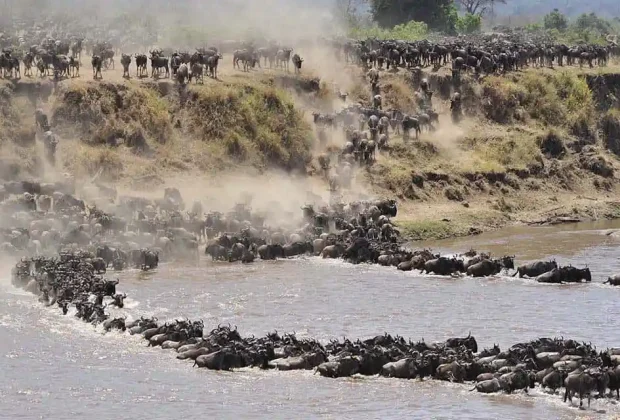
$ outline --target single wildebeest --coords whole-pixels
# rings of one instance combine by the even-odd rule
[[[292,49],[288,48],[284,48],[284,49],[279,50],[276,55],[276,66],[284,68],[287,71],[289,71],[289,62],[291,57]]]
[[[414,379],[417,375],[417,368],[416,363],[414,358],[405,358],[398,361],[385,364],[382,368],[380,375],[386,377],[390,377],[404,379]]]
[[[538,261],[532,263],[526,264],[518,267],[516,272],[513,275],[514,278],[516,276],[521,277],[525,276],[529,277],[534,278],[540,275],[548,272],[558,267],[556,261]]]
[[[194,78],[196,84],[200,82],[202,84],[204,83],[203,70],[203,65],[200,63],[195,63],[191,65],[191,72],[189,76],[190,83],[192,78]]]
[[[561,267],[560,270],[563,283],[564,282],[573,283],[577,283],[583,280],[587,282],[591,282],[592,278],[591,277],[591,273],[589,268],[580,269],[570,266],[565,267]]]
[[[553,269],[540,275],[536,277],[536,281],[540,283],[561,283],[562,281],[562,277],[560,269],[556,268]]]
[[[464,272],[464,266],[463,261],[452,258],[441,257],[436,259],[425,262],[423,273],[433,273],[439,275],[450,275],[457,272]]]
[[[152,53],[151,58],[151,70],[152,68],[151,77],[156,79],[156,75],[159,75],[160,70],[162,67],[165,71],[165,77],[169,77],[170,75],[169,61],[166,57],[162,57],[156,54],[157,53]]]
[[[142,54],[137,54],[139,55],[135,55],[136,69],[136,76],[139,77],[143,77],[147,75],[147,63],[148,59],[146,55]]]
[[[405,140],[409,138],[409,131],[413,128],[415,131],[415,136],[417,140],[421,132],[420,121],[416,118],[405,115],[403,119],[402,123],[403,137]]]
[[[588,401],[588,407],[590,406],[591,392],[596,389],[597,383],[596,379],[589,374],[584,372],[576,372],[568,375],[564,381],[565,390],[564,399],[565,403],[569,397],[572,401],[573,394],[578,393],[580,401],[580,407],[583,407],[583,398],[587,393]]]
[[[470,390],[471,391],[476,390],[481,393],[494,393],[499,392],[502,388],[500,383],[497,378],[481,381],[475,384],[475,387]]]
[[[219,63],[219,60],[223,58],[221,54],[216,54],[207,58],[207,65],[210,77],[214,79],[218,78],[217,72]]]
[[[247,72],[249,69],[254,67],[256,62],[255,55],[251,51],[243,49],[245,50],[238,50],[234,51],[233,56],[233,68],[240,68],[239,62],[243,63],[243,70]]]
[[[529,374],[528,372],[522,369],[518,368],[514,371],[500,376],[499,381],[501,385],[503,390],[507,393],[512,393],[513,391],[520,390],[528,391],[528,388],[534,388],[534,376]]]
[[[564,372],[557,370],[553,370],[553,371],[544,376],[541,382],[542,387],[551,390],[554,394],[557,389],[561,388],[563,383],[566,376]]]
[[[177,81],[182,85],[186,84],[189,79],[189,70],[188,65],[184,63],[179,66],[179,67],[176,73]]]
[[[607,281],[604,282],[604,284],[609,284],[613,286],[620,286],[620,274],[618,274],[608,277]]]
[[[344,377],[348,377],[358,373],[361,366],[359,358],[348,356],[335,361],[331,361],[323,363],[316,368],[316,371],[322,376],[334,378]]]
[[[128,78],[130,77],[129,70],[129,69],[131,62],[131,56],[123,53],[120,61],[123,67],[123,77]]]
[[[294,67],[295,73],[300,73],[303,61],[304,61],[298,54],[294,54],[292,58],[292,60]]]
[[[284,258],[285,256],[284,250],[282,246],[278,244],[270,244],[268,245],[263,245],[259,247],[257,251],[261,259],[266,260],[273,260],[277,258]]]
[[[99,74],[99,78],[102,78],[102,60],[100,56],[94,56],[92,57],[91,62],[93,70],[93,79],[97,79]]]
[[[75,57],[70,57],[69,62],[69,68],[70,76],[73,77],[79,77],[80,61]]]
[[[482,277],[491,276],[497,274],[501,271],[502,267],[501,263],[495,260],[485,259],[481,261],[468,267],[467,268],[467,275],[475,277]]]
[[[42,109],[38,108],[35,112],[35,119],[37,127],[38,128],[46,132],[49,128],[47,115],[44,113]]]

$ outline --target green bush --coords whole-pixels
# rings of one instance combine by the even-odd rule
[[[385,29],[375,25],[358,27],[351,29],[350,34],[351,37],[359,39],[373,38],[380,39],[397,39],[411,41],[424,39],[428,33],[428,25],[423,22],[410,21],[404,24],[397,25],[390,29]]]
[[[467,13],[466,15],[457,18],[456,25],[457,30],[459,34],[470,34],[474,33],[479,32],[481,28],[482,20],[480,15],[476,14]]]
[[[544,28],[548,30],[554,29],[561,32],[565,31],[568,27],[568,19],[564,14],[560,13],[558,9],[554,9],[552,12],[544,16]]]

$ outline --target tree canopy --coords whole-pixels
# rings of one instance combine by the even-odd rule
[[[484,15],[493,9],[496,4],[506,4],[506,0],[455,0],[467,14],[480,16]]]
[[[411,21],[425,22],[431,29],[451,33],[455,32],[458,15],[453,0],[369,0],[370,10],[374,21],[381,27],[391,27]]]
[[[556,29],[559,31],[563,31],[567,29],[569,23],[567,17],[556,9],[555,8],[552,12],[544,16],[544,25],[545,29]]]

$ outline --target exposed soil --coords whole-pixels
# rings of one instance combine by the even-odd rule
[[[620,217],[620,203],[617,199],[620,146],[620,121],[617,98],[620,93],[620,66],[610,66],[596,73],[575,68],[550,70],[531,69],[521,73],[478,80],[465,76],[457,83],[445,69],[435,73],[400,70],[397,74],[382,72],[381,83],[384,105],[415,113],[414,92],[421,77],[428,77],[434,94],[434,108],[440,112],[440,127],[435,131],[423,133],[420,139],[404,142],[400,136],[392,135],[389,151],[380,152],[374,165],[357,169],[355,190],[344,193],[353,198],[372,196],[398,196],[399,203],[398,223],[405,238],[415,240],[474,234],[516,223],[547,224]],[[315,158],[328,147],[343,143],[340,131],[332,133],[326,147],[317,145],[312,132],[311,111],[329,112],[342,104],[331,83],[337,80],[340,89],[349,92],[348,101],[368,102],[370,93],[360,70],[350,67],[335,75],[310,68],[301,77],[275,70],[263,69],[246,73],[235,69],[224,59],[218,81],[205,77],[205,84],[182,87],[170,80],[122,79],[122,69],[105,71],[103,81],[92,81],[90,71],[83,67],[81,79],[60,81],[55,87],[51,80],[34,78],[2,82],[0,101],[0,123],[3,133],[0,145],[0,178],[47,177],[54,171],[42,163],[34,132],[34,108],[41,107],[48,113],[61,136],[59,172],[70,172],[77,176],[95,177],[134,190],[161,187],[182,176],[200,184],[212,182],[214,174],[243,173],[258,177],[277,168],[284,176],[309,177],[314,192],[327,189]],[[454,126],[449,117],[449,97],[458,88],[464,99],[465,120]]]

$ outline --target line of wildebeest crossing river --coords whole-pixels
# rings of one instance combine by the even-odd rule
[[[485,393],[527,391],[537,385],[552,391],[564,388],[564,401],[577,395],[582,406],[584,397],[590,402],[591,395],[606,396],[608,389],[620,399],[620,347],[598,352],[592,344],[564,338],[543,338],[515,344],[503,352],[496,344],[492,348],[480,350],[474,336],[451,338],[439,343],[413,342],[402,337],[386,334],[365,340],[333,340],[325,345],[313,339],[301,339],[292,334],[270,333],[263,337],[242,337],[235,327],[219,325],[210,331],[205,330],[202,321],[179,320],[161,322],[154,318],[143,318],[128,322],[125,317],[111,319],[105,310],[108,300],[110,305],[123,306],[123,297],[116,293],[117,281],[110,281],[96,274],[88,252],[62,253],[58,258],[39,257],[23,259],[13,268],[12,279],[14,285],[40,295],[39,300],[47,306],[58,304],[66,315],[71,305],[75,306],[75,315],[86,322],[102,325],[105,331],[118,330],[142,335],[149,345],[176,350],[176,359],[193,361],[195,366],[216,370],[231,370],[247,367],[284,370],[314,370],[322,376],[334,378],[362,375],[405,379],[426,378],[461,383],[470,382],[478,392]]]
[[[556,265],[555,261],[539,261],[515,267],[513,256],[497,258],[471,250],[461,255],[440,256],[429,250],[414,251],[403,247],[397,227],[391,222],[398,212],[395,200],[382,200],[304,207],[299,223],[285,227],[269,227],[263,215],[251,211],[248,205],[238,205],[231,213],[204,212],[199,202],[187,212],[180,192],[173,188],[166,189],[162,201],[133,197],[114,197],[115,206],[105,212],[78,199],[66,184],[6,183],[0,190],[1,210],[15,226],[2,229],[3,250],[21,257],[12,272],[12,283],[37,295],[45,306],[58,306],[65,315],[72,313],[78,318],[109,331],[116,330],[142,335],[149,345],[177,350],[177,358],[193,360],[195,366],[216,370],[232,370],[245,367],[285,370],[313,370],[325,377],[346,377],[354,375],[380,376],[405,379],[424,378],[475,384],[472,389],[484,393],[525,391],[537,385],[554,391],[563,387],[565,400],[577,393],[580,401],[593,395],[604,397],[610,389],[620,399],[620,347],[599,351],[591,344],[563,338],[543,338],[515,344],[503,352],[498,346],[480,351],[474,337],[451,338],[439,343],[415,342],[387,334],[364,340],[345,339],[324,344],[312,339],[301,339],[292,334],[270,333],[263,337],[242,337],[235,327],[220,325],[211,331],[205,330],[202,321],[176,320],[161,322],[154,318],[142,318],[132,321],[125,317],[111,318],[105,308],[110,305],[123,308],[125,295],[116,292],[118,281],[103,277],[110,266],[116,271],[131,267],[147,270],[156,269],[161,258],[172,260],[177,257],[197,256],[204,242],[204,252],[216,261],[250,263],[258,258],[269,260],[306,255],[339,258],[354,264],[366,263],[393,266],[402,271],[419,270],[423,273],[457,277],[486,277],[514,270],[514,276],[533,278],[542,283],[592,282],[590,269]],[[606,281],[617,286],[620,278],[614,275]]]

